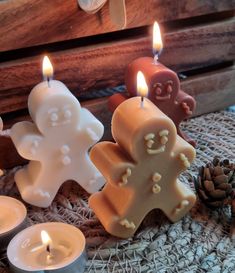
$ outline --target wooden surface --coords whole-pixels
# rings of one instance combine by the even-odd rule
[[[194,116],[203,114],[225,108],[231,104],[235,104],[235,96],[234,92],[235,88],[235,67],[231,67],[223,69],[216,72],[206,73],[199,76],[194,76],[182,81],[181,84],[182,89],[191,95],[194,96],[197,102],[197,107]],[[108,98],[102,98],[82,103],[82,106],[87,108],[105,125],[105,134],[102,140],[107,140],[111,139],[111,130],[110,130],[112,114],[108,111],[107,102]],[[7,135],[0,136],[0,168],[10,168],[26,162],[26,161],[19,157],[10,139]],[[16,116],[5,123],[5,119],[3,118],[5,128],[9,128],[16,122],[23,120],[30,120],[29,115],[23,115],[21,116]]]
[[[76,96],[91,90],[115,86],[123,84],[125,67],[134,59],[141,56],[152,56],[151,43],[151,37],[141,36],[134,39],[127,39],[114,43],[110,43],[102,44],[58,52],[51,54],[51,58],[55,69],[55,78],[64,82]],[[186,28],[175,31],[171,31],[165,34],[165,48],[160,58],[161,62],[178,72],[190,70],[200,67],[209,66],[218,63],[235,60],[235,18],[230,18],[217,23]],[[27,97],[32,87],[42,80],[41,71],[41,65],[42,55],[9,62],[0,63],[0,112],[2,113],[19,110],[25,108]]]
[[[51,1],[41,0],[7,0],[5,1],[0,1],[0,37],[5,37],[1,40],[0,47],[0,51],[3,51],[43,44],[74,39],[79,37],[83,37],[117,30],[110,20],[108,8],[108,4],[96,15],[87,14],[78,7],[77,0],[55,0]],[[163,22],[219,12],[222,12],[235,9],[235,0],[199,0],[195,1],[189,0],[177,0],[172,1],[160,0],[126,0],[127,10],[127,28],[139,27],[146,25],[152,25],[153,21],[157,20]]]

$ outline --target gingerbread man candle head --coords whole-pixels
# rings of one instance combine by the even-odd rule
[[[64,84],[58,81],[53,81],[53,88],[49,88],[42,90],[41,86],[36,86],[31,92],[28,99],[28,104],[29,112],[32,118],[40,132],[44,135],[58,131],[65,130],[68,134],[73,133],[77,130],[80,123],[81,107],[79,102],[70,92]]]
[[[28,102],[29,111],[34,123],[28,122],[22,122],[15,124],[11,130],[11,136],[17,150],[22,157],[31,160],[28,166],[18,171],[15,176],[15,180],[22,197],[28,203],[41,207],[47,207],[50,205],[62,183],[70,179],[79,183],[87,192],[92,193],[98,191],[104,183],[103,177],[90,160],[88,154],[88,149],[102,137],[103,133],[103,126],[86,108],[81,108],[80,104],[63,83],[53,80],[49,84],[45,81],[39,84],[31,91]]]
[[[112,122],[112,134],[117,143],[103,142],[97,144],[92,148],[90,156],[97,167],[106,178],[107,182],[101,192],[93,194],[88,201],[90,205],[105,228],[108,232],[118,237],[127,238],[133,235],[147,213],[155,208],[160,208],[167,216],[171,221],[177,221],[187,213],[193,205],[196,199],[195,195],[183,184],[177,179],[178,175],[187,168],[195,157],[195,152],[194,148],[177,135],[174,123],[151,102],[147,99],[144,100],[144,107],[140,107],[140,98],[136,97],[127,100],[118,106],[113,115]]]

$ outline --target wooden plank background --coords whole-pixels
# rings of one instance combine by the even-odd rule
[[[78,96],[90,90],[116,86],[124,83],[124,72],[127,65],[136,58],[142,56],[152,56],[151,41],[151,37],[143,35],[130,39],[125,39],[115,43],[109,42],[86,47],[52,53],[51,57],[55,70],[55,78],[62,81],[71,89],[74,94]],[[165,34],[165,47],[160,59],[161,62],[178,72],[190,70],[235,59],[235,18],[229,18],[216,23],[202,25],[171,31]],[[41,64],[42,56],[32,57],[8,62],[0,63],[0,101],[1,99],[0,112],[2,113],[19,110],[25,108],[27,103],[27,97],[32,87],[42,80],[41,70]]]
[[[78,7],[77,0],[55,0],[51,1],[39,0],[8,0],[4,1],[0,1],[0,36],[5,38],[1,40],[0,47],[0,51],[4,51],[9,50],[36,45],[62,41],[109,32],[117,30],[112,24],[109,17],[108,4],[106,4],[99,14],[87,14]],[[160,0],[126,0],[127,19],[127,28],[139,27],[152,24],[155,19],[160,22],[164,22],[219,12],[222,12],[235,9],[235,0],[199,0],[195,1],[185,0],[172,1]]]

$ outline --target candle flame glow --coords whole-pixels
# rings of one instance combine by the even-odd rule
[[[142,97],[146,97],[148,94],[148,86],[145,79],[144,74],[140,71],[138,71],[137,76],[137,91],[138,95],[140,95]]]
[[[154,55],[159,55],[162,50],[163,46],[163,42],[162,41],[160,28],[157,22],[155,21],[153,28],[153,51]]]
[[[52,242],[52,240],[49,235],[45,230],[42,230],[41,233],[41,238],[43,245],[47,246],[46,247],[50,245]]]
[[[44,56],[43,61],[42,69],[43,73],[43,76],[49,79],[52,78],[53,74],[53,67],[48,56]]]

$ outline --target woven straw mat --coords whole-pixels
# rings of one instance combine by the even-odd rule
[[[154,272],[158,273],[183,272],[192,273],[197,272],[230,273],[235,272],[235,247],[231,237],[231,223],[230,208],[225,208],[218,211],[211,211],[198,201],[192,210],[179,222],[172,224],[159,210],[155,210],[148,214],[133,238],[124,240],[113,237],[106,232],[87,203],[88,196],[75,182],[66,182],[60,190],[51,206],[45,210],[28,205],[28,225],[50,221],[58,221],[68,223],[80,228],[85,235],[87,244],[88,259],[85,272],[144,272],[149,273]],[[217,113],[213,113],[194,118],[182,124],[182,128],[193,138],[197,140],[197,158],[188,170],[181,175],[180,180],[189,185],[194,191],[193,178],[197,173],[197,168],[209,161],[216,155],[235,161],[235,113],[224,111]],[[13,179],[16,168],[7,172],[0,180],[0,194],[12,196],[20,198]],[[0,273],[8,272],[6,253],[0,255]]]

